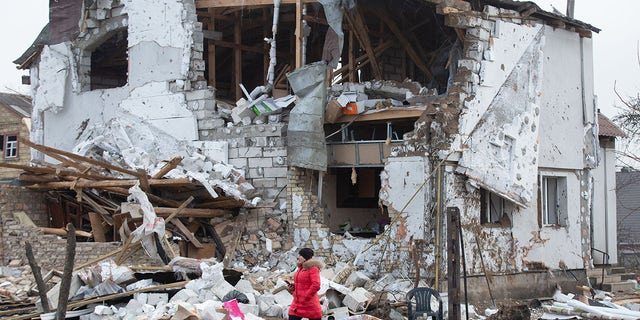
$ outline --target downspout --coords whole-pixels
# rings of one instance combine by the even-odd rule
[[[275,68],[277,62],[276,59],[276,41],[277,29],[279,14],[280,0],[274,0],[274,10],[272,28],[272,38],[264,40],[270,43],[270,49],[269,53],[270,61],[267,75],[268,91],[272,90],[274,86]]]
[[[301,52],[301,64],[304,65],[306,64],[307,42],[307,33],[306,31],[308,27],[308,23],[307,21],[303,19],[302,24],[301,37],[302,35]],[[302,13],[303,17],[307,15],[307,7],[306,3],[303,7]]]
[[[585,81],[585,74],[584,70],[585,66],[584,61],[584,42],[582,37],[580,37],[580,63],[581,71],[580,69],[581,90],[582,102],[583,124],[587,124],[587,108],[586,104]]]
[[[605,151],[603,152],[604,182],[604,200],[605,208],[604,212],[605,224],[605,252],[609,253],[609,200],[608,165],[607,167],[608,159],[608,152]],[[601,263],[609,263],[604,261]]]

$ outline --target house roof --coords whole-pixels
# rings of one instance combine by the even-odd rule
[[[37,37],[32,44],[20,57],[13,61],[13,63],[18,65],[17,68],[22,69],[29,69],[31,65],[34,60],[40,53],[44,45],[49,44],[49,22],[43,28]]]
[[[531,16],[539,18],[546,21],[550,21],[561,22],[579,29],[592,31],[598,33],[600,29],[582,21],[568,17],[562,14],[546,11],[542,9],[536,4],[534,2],[526,1],[502,0],[484,0],[484,3],[492,5],[497,7],[509,9],[517,11],[524,16]]]
[[[621,129],[609,119],[601,113],[598,113],[598,118],[599,136],[612,137],[626,137],[625,132]]]
[[[32,110],[32,101],[31,97],[24,95],[19,94],[3,93],[0,92],[0,105],[3,105],[10,110],[22,117],[30,118]]]

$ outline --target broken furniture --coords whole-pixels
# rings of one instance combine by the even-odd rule
[[[430,317],[435,320],[443,320],[443,302],[438,291],[427,287],[418,287],[407,292],[406,296],[408,311],[408,319],[413,320],[423,316]],[[438,300],[438,310],[432,310],[431,302],[433,297]],[[413,308],[413,301],[415,298],[415,311]]]

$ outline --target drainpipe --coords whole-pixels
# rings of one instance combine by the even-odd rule
[[[608,164],[608,154],[605,149],[603,153],[604,181],[604,200],[605,208],[604,212],[605,224],[605,252],[609,253],[609,196],[608,169],[607,162]],[[605,263],[603,256],[603,264]]]
[[[277,29],[279,14],[280,0],[274,0],[274,9],[272,29],[272,38],[268,39],[268,37],[265,41],[269,42],[271,46],[269,53],[270,61],[268,69],[267,78],[269,92],[273,88],[274,84],[274,77],[276,62],[276,41]]]

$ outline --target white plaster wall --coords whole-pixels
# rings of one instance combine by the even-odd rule
[[[537,145],[540,79],[542,75],[541,50],[543,39],[539,28],[509,24],[505,24],[500,30],[499,37],[494,40],[489,57],[496,56],[501,59],[483,61],[480,79],[481,85],[472,105],[480,109],[467,112],[460,116],[466,127],[472,122],[476,122],[471,131],[465,131],[467,136],[464,146],[459,171],[485,188],[499,194],[503,197],[524,206],[530,205],[533,195],[530,186],[536,179]],[[475,118],[480,110],[484,110],[479,119]],[[510,36],[503,32],[514,32]],[[514,46],[518,50],[511,51]]]
[[[541,170],[541,174],[552,176],[567,177],[568,211],[567,227],[547,226],[538,227],[538,209],[534,207],[520,210],[519,214],[514,214],[512,230],[514,241],[518,246],[517,253],[519,255],[518,260],[532,262],[542,262],[550,269],[573,268],[583,268],[582,241],[580,198],[581,194],[580,177],[577,171],[549,171]],[[536,184],[531,187],[536,189]]]
[[[168,89],[170,81],[187,79],[191,56],[192,39],[195,17],[189,17],[185,5],[193,5],[192,0],[178,1],[172,0],[150,1],[126,0],[122,2],[128,19],[114,18],[128,23],[129,69],[128,83],[124,87],[80,92],[72,88],[79,88],[76,61],[80,58],[60,45],[44,48],[38,68],[39,79],[34,89],[36,105],[42,112],[42,119],[35,119],[38,126],[33,130],[42,132],[31,135],[35,141],[60,149],[69,150],[79,142],[74,140],[79,136],[83,127],[107,123],[116,116],[118,110],[138,116],[140,120],[153,125],[159,129],[180,140],[198,140],[196,116],[189,110],[183,92],[175,93]],[[109,20],[101,22],[109,26]],[[66,43],[67,47],[74,44]],[[96,37],[88,34],[87,37]]]
[[[585,127],[583,119],[582,87],[581,70],[581,42],[578,34],[561,29],[554,29],[550,27],[545,27],[544,66],[544,76],[542,82],[540,123],[539,136],[540,134],[539,166],[572,169],[580,169],[584,168],[583,144],[585,140]],[[593,104],[592,81],[590,77],[584,73],[587,77],[585,82],[590,88],[585,91],[587,121],[593,118]],[[585,52],[590,56],[592,51],[589,44],[585,44]],[[585,55],[584,66],[591,65],[591,60]]]
[[[427,193],[429,189],[429,183],[423,186],[423,182],[427,179],[428,175],[424,158],[420,157],[400,157],[398,158],[389,158],[381,175],[382,183],[380,194],[380,200],[389,207],[389,213],[392,220],[391,227],[391,239],[403,239],[408,240],[411,236],[415,239],[425,239],[425,203],[427,199]],[[406,206],[398,219],[397,212],[403,209]],[[416,194],[414,198],[409,202],[414,194]]]
[[[609,263],[613,264],[617,264],[617,225],[615,163],[615,149],[604,147],[600,149],[600,164],[594,171],[594,194],[593,198],[592,233],[592,247],[609,253]],[[596,252],[592,252],[593,261],[597,264],[604,263],[601,253]]]

